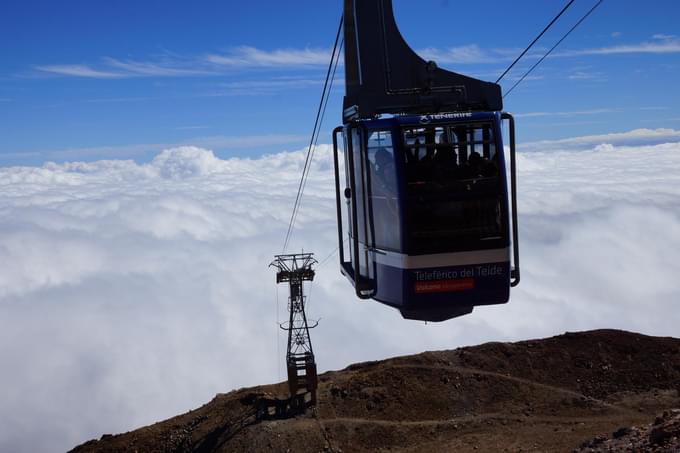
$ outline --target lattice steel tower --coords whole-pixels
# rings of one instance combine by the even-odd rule
[[[317,323],[311,326],[308,325],[305,310],[306,297],[303,291],[304,282],[313,280],[315,273],[312,267],[317,262],[312,253],[277,255],[270,265],[276,267],[278,271],[276,277],[278,283],[289,282],[290,295],[288,300],[289,322],[281,324],[281,328],[288,332],[288,343],[286,357],[289,390],[292,404],[306,404],[305,395],[309,395],[309,404],[315,404],[316,400],[317,378],[317,370],[309,332],[310,328],[316,327]]]

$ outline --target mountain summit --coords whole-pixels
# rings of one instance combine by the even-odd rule
[[[680,339],[648,336],[616,330],[597,330],[513,343],[494,343],[357,364],[320,375],[317,407],[303,415],[283,420],[260,420],[255,416],[257,400],[286,394],[285,383],[242,389],[219,395],[200,408],[159,423],[123,434],[106,435],[78,446],[72,452],[311,452],[389,452],[568,451],[618,451],[606,449],[632,442],[622,442],[634,434],[636,451],[676,451],[680,446],[680,412],[672,410],[680,407]]]

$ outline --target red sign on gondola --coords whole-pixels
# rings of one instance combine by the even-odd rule
[[[461,291],[474,289],[474,278],[463,278],[465,279],[445,280],[417,281],[415,284],[415,292],[418,294],[430,293],[449,292]]]

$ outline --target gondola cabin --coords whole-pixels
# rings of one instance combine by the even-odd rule
[[[502,304],[508,301],[510,288],[519,282],[519,264],[516,205],[515,150],[514,120],[510,114],[504,113],[500,86],[438,68],[434,62],[422,60],[404,41],[395,23],[391,0],[344,0],[345,80],[346,91],[343,103],[343,125],[334,130],[335,183],[340,265],[341,271],[354,286],[358,298],[371,298],[398,309],[405,318],[430,321],[441,321],[469,313],[478,305]],[[501,127],[507,120],[509,169],[506,164]]]
[[[405,318],[438,321],[469,313],[477,305],[507,303],[511,281],[511,220],[499,113],[468,113],[409,115],[366,121],[356,121],[335,130],[336,151],[340,134],[344,145],[344,181],[336,181],[338,209],[346,211],[349,260],[345,261],[345,247],[342,247],[341,270],[354,284],[358,297],[374,299],[399,309]],[[338,239],[345,243],[345,235],[341,226]]]

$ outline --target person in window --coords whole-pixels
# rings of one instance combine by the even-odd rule
[[[481,176],[489,178],[494,177],[498,175],[498,168],[493,158],[489,159],[484,157],[480,172]]]
[[[375,156],[376,174],[378,178],[377,185],[379,189],[382,189],[383,195],[389,194],[393,196],[395,193],[395,189],[394,184],[396,179],[394,161],[391,153],[384,148],[379,148],[377,151]]]
[[[422,144],[421,149],[419,153],[420,157],[419,164],[419,181],[432,182],[433,174],[435,167],[435,129],[427,129],[420,143]]]
[[[433,173],[435,181],[440,185],[445,184],[453,179],[455,179],[457,174],[457,154],[453,145],[449,141],[446,133],[439,134],[439,142],[435,146],[435,152],[433,160]]]
[[[373,191],[372,197],[375,226],[375,234],[376,246],[385,248],[399,249],[399,222],[396,180],[394,157],[391,152],[384,148],[379,148],[375,155],[375,179],[372,183]]]
[[[466,173],[469,178],[476,178],[480,176],[481,167],[484,164],[483,159],[479,153],[475,151],[472,151],[469,156],[466,165]]]
[[[457,155],[452,146],[447,147],[449,148],[439,147],[435,156],[435,177],[441,184],[456,178],[458,173]]]

